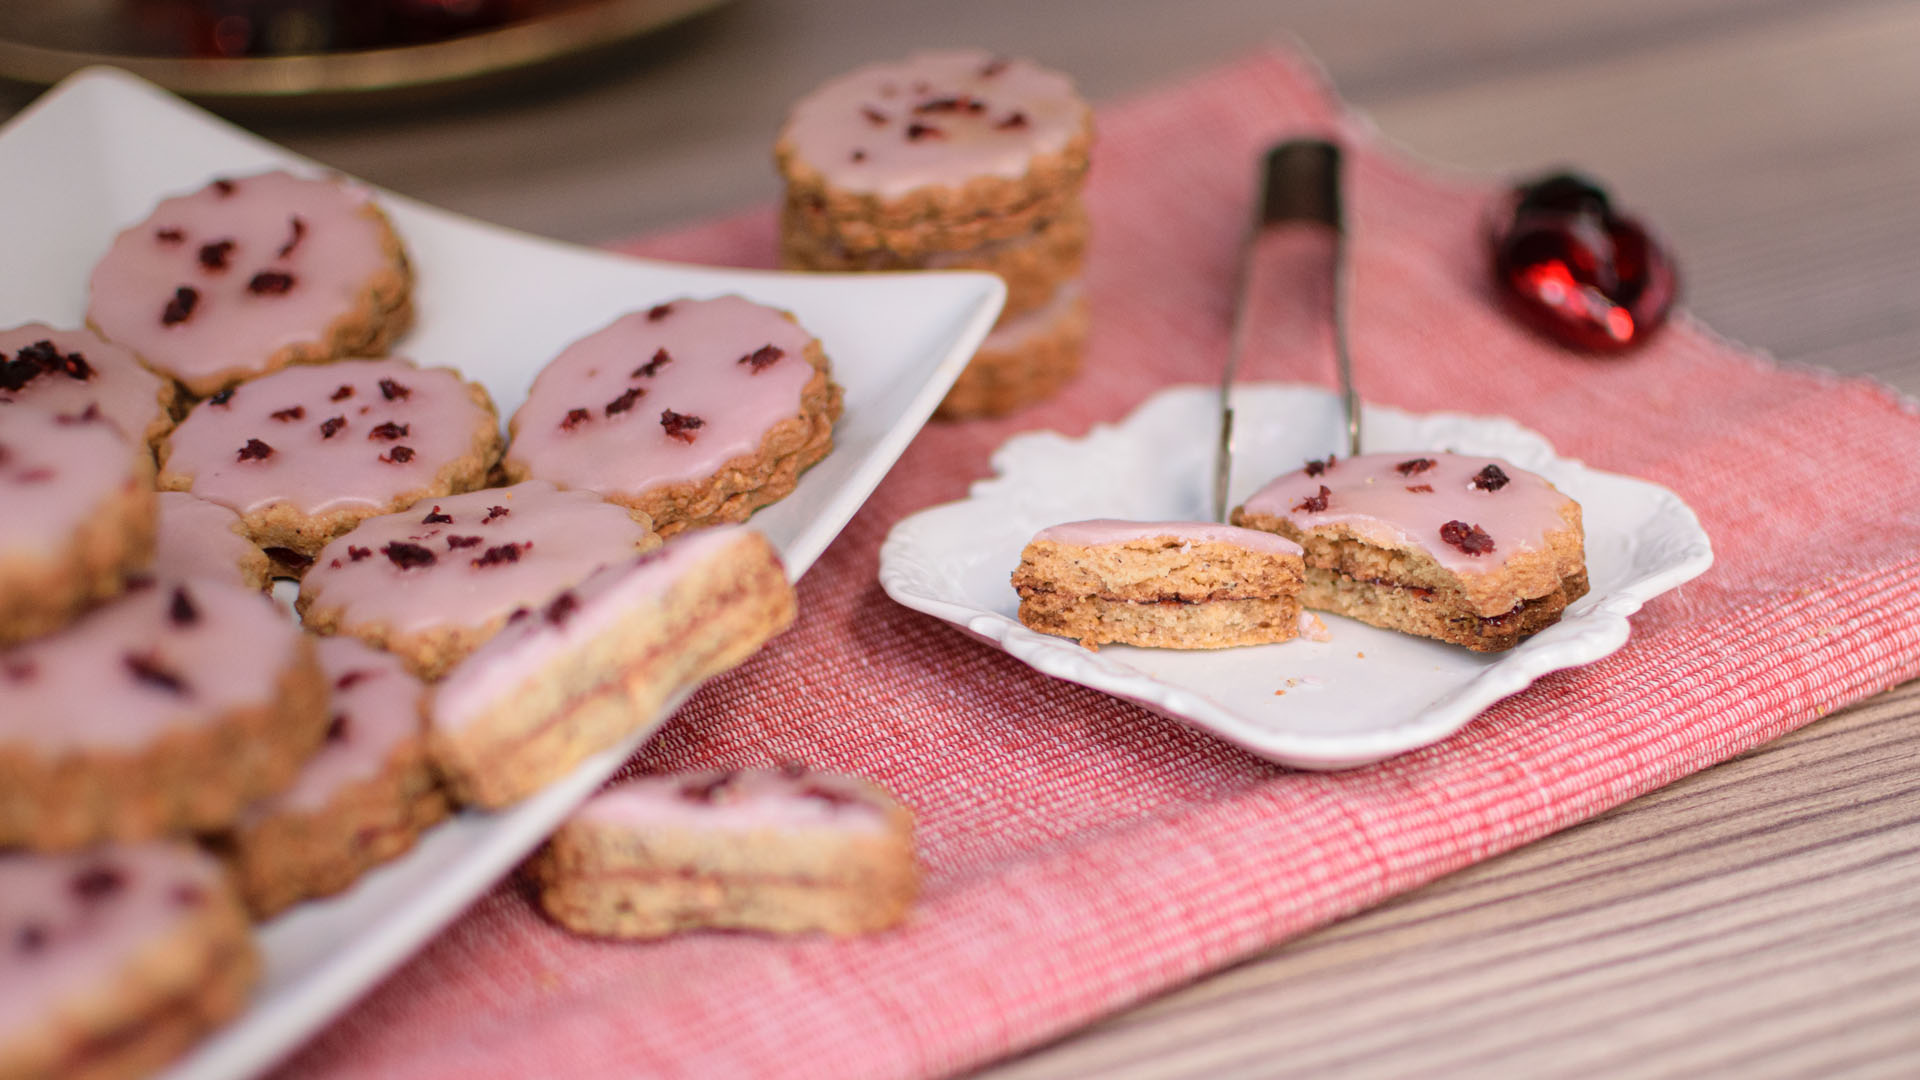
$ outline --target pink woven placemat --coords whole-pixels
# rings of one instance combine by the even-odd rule
[[[1096,325],[1086,372],[1063,398],[1004,421],[930,426],[801,585],[802,620],[747,665],[703,689],[635,764],[648,771],[797,759],[878,779],[916,808],[928,889],[909,927],[849,942],[701,934],[647,946],[582,942],[545,924],[510,880],[295,1058],[285,1076],[478,1077],[907,1077],[949,1073],[1029,1046],[1310,928],[1586,818],[1920,672],[1920,453],[1920,418],[1876,385],[1776,367],[1682,320],[1642,354],[1612,363],[1573,357],[1524,334],[1495,312],[1478,257],[1478,222],[1491,187],[1409,166],[1342,111],[1301,59],[1275,52],[1105,111],[1088,199],[1097,238],[1088,278]],[[1211,381],[1225,352],[1235,260],[1260,148],[1283,133],[1332,132],[1348,140],[1358,304],[1351,316],[1363,395],[1405,409],[1505,414],[1547,435],[1563,454],[1672,487],[1700,514],[1719,556],[1708,575],[1648,606],[1621,652],[1504,701],[1444,744],[1340,775],[1287,772],[1128,704],[1042,676],[885,597],[875,582],[878,546],[890,526],[909,512],[961,496],[1010,433],[1114,420],[1169,383]],[[635,251],[698,262],[770,265],[774,216],[762,211],[644,242]],[[1325,381],[1324,361],[1275,340],[1248,376]]]

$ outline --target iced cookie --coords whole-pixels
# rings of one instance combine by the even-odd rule
[[[76,1078],[118,1080],[148,1075],[180,1055],[201,1036],[240,1010],[258,974],[259,960],[244,913],[214,858],[183,844],[106,847],[73,854],[0,854],[0,1031],[0,1076],[11,1078]]]
[[[373,518],[326,547],[302,583],[297,605],[307,626],[319,634],[349,634],[400,655],[415,672],[435,679],[500,629],[516,609],[540,604],[605,564],[623,561],[660,544],[645,518],[584,491],[562,492],[542,480],[429,501],[399,513]]]
[[[285,366],[381,353],[411,323],[411,275],[400,242],[366,189],[344,181],[301,178],[279,171],[214,181],[197,192],[164,200],[146,220],[120,233],[92,273],[87,321],[101,335],[134,351],[145,363],[201,397]]]
[[[937,416],[947,419],[1002,415],[1050,397],[1078,372],[1089,328],[1089,314],[1085,297],[1078,281],[1063,286],[1055,297],[1043,308],[1002,321],[987,337],[935,411]]]
[[[430,741],[436,763],[460,802],[500,807],[525,797],[587,757],[665,721],[661,709],[677,693],[744,660],[795,618],[795,597],[776,552],[758,532],[734,525],[687,533],[652,553],[608,567],[522,614],[439,683],[430,702]]]
[[[299,900],[340,892],[369,868],[408,851],[420,833],[446,816],[447,803],[430,768],[425,747],[423,709],[424,685],[395,657],[350,638],[328,638],[317,643],[321,665],[332,688],[329,722],[323,747],[309,760],[291,788],[249,808],[227,840],[240,889],[255,917],[267,918]]]
[[[198,579],[146,584],[84,616],[65,630],[0,652],[0,845],[62,850],[111,839],[134,840],[188,829],[218,829],[232,824],[246,804],[285,788],[321,741],[327,724],[326,687],[307,637],[268,599],[234,584]]]
[[[159,492],[157,498],[159,508],[157,545],[151,572],[157,577],[175,579],[203,577],[232,582],[254,590],[264,590],[270,583],[270,567],[266,555],[246,537],[242,520],[229,508],[184,492]]]
[[[1312,462],[1269,483],[1233,512],[1233,522],[1290,538],[1305,548],[1306,580],[1301,603],[1380,627],[1435,638],[1479,651],[1501,651],[1557,621],[1568,604],[1588,591],[1580,506],[1540,477],[1493,458],[1437,452],[1395,452]]]
[[[1043,223],[1063,218],[1076,198],[1087,167],[1092,138],[1092,114],[1067,77],[1024,60],[997,57],[978,50],[919,52],[902,61],[865,66],[820,86],[793,106],[775,148],[775,160],[786,182],[788,229],[852,253],[882,250],[910,258],[936,251],[960,251],[1035,233]]]
[[[1078,639],[1088,648],[1110,642],[1165,648],[1200,649],[1283,642],[1298,636],[1303,567],[1300,545],[1270,533],[1205,522],[1136,522],[1101,519],[1061,524],[1041,530],[1027,546],[1011,579],[1020,597],[1019,620],[1034,630]]]
[[[100,414],[63,415],[17,404],[0,406],[0,645],[47,633],[68,622],[87,605],[120,592],[128,576],[146,565],[154,555],[155,513],[151,458],[144,444],[132,442]]]
[[[846,935],[887,929],[904,920],[919,890],[911,813],[878,786],[854,777],[809,772],[797,766],[781,770],[747,770],[641,777],[615,784],[592,798],[568,819],[530,864],[544,911],[570,931],[599,937],[652,938],[692,929],[739,929],[786,933],[817,931]]]
[[[0,405],[19,404],[62,415],[80,417],[92,409],[136,443],[150,446],[172,427],[177,386],[141,366],[129,350],[103,340],[89,330],[59,330],[36,322],[0,332]]]
[[[756,508],[790,494],[801,471],[823,458],[832,447],[832,427],[841,410],[841,389],[829,379],[828,362],[818,342],[785,313],[732,295],[706,300],[674,300],[626,316],[569,346],[542,370],[510,425],[512,441],[503,464],[510,480],[543,479],[564,488],[589,490],[647,514],[663,536],[697,525],[742,521]]]
[[[323,546],[367,518],[407,509],[417,501],[480,488],[499,451],[498,420],[485,390],[448,368],[419,368],[400,358],[298,366],[218,393],[197,406],[162,444],[160,488],[191,492],[241,513],[250,539],[266,551],[280,574],[298,577]]]

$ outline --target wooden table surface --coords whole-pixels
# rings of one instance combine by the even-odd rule
[[[1442,162],[1498,171],[1578,163],[1661,229],[1683,258],[1689,306],[1720,331],[1787,360],[1871,375],[1920,394],[1920,4],[1858,0],[1613,0],[1605,5],[1512,0],[994,0],[938,5],[886,0],[745,0],[585,67],[480,100],[321,117],[245,117],[252,127],[317,159],[427,201],[554,237],[601,242],[775,197],[767,150],[787,102],[827,75],[918,46],[967,42],[1036,56],[1073,73],[1096,101],[1116,98],[1235,57],[1262,41],[1292,32],[1320,56],[1343,92],[1404,145]],[[1578,827],[1474,867],[983,1072],[990,1077],[1452,1076],[1920,1076],[1920,692],[1912,683]],[[31,95],[0,89],[0,117]]]

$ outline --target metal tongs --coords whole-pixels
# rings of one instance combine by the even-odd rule
[[[1225,521],[1233,451],[1233,419],[1231,393],[1246,345],[1253,304],[1255,254],[1262,238],[1274,230],[1303,223],[1326,226],[1333,234],[1331,313],[1336,360],[1347,413],[1347,453],[1350,458],[1360,453],[1360,403],[1354,388],[1346,331],[1348,278],[1345,227],[1341,191],[1342,151],[1334,143],[1319,139],[1294,139],[1273,146],[1264,158],[1260,199],[1241,253],[1234,331],[1222,379],[1220,437],[1215,466],[1213,506],[1215,520]]]

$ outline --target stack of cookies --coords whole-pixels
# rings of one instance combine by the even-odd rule
[[[1001,319],[938,409],[945,418],[999,415],[1050,396],[1078,370],[1088,328],[1087,305],[1079,280],[1089,233],[1081,196],[1092,140],[1092,114],[1068,78],[1027,61],[964,50],[917,53],[900,62],[866,66],[823,85],[794,105],[774,152],[787,189],[781,223],[781,261],[786,268],[818,271],[981,270],[1001,275],[1009,290]]]

